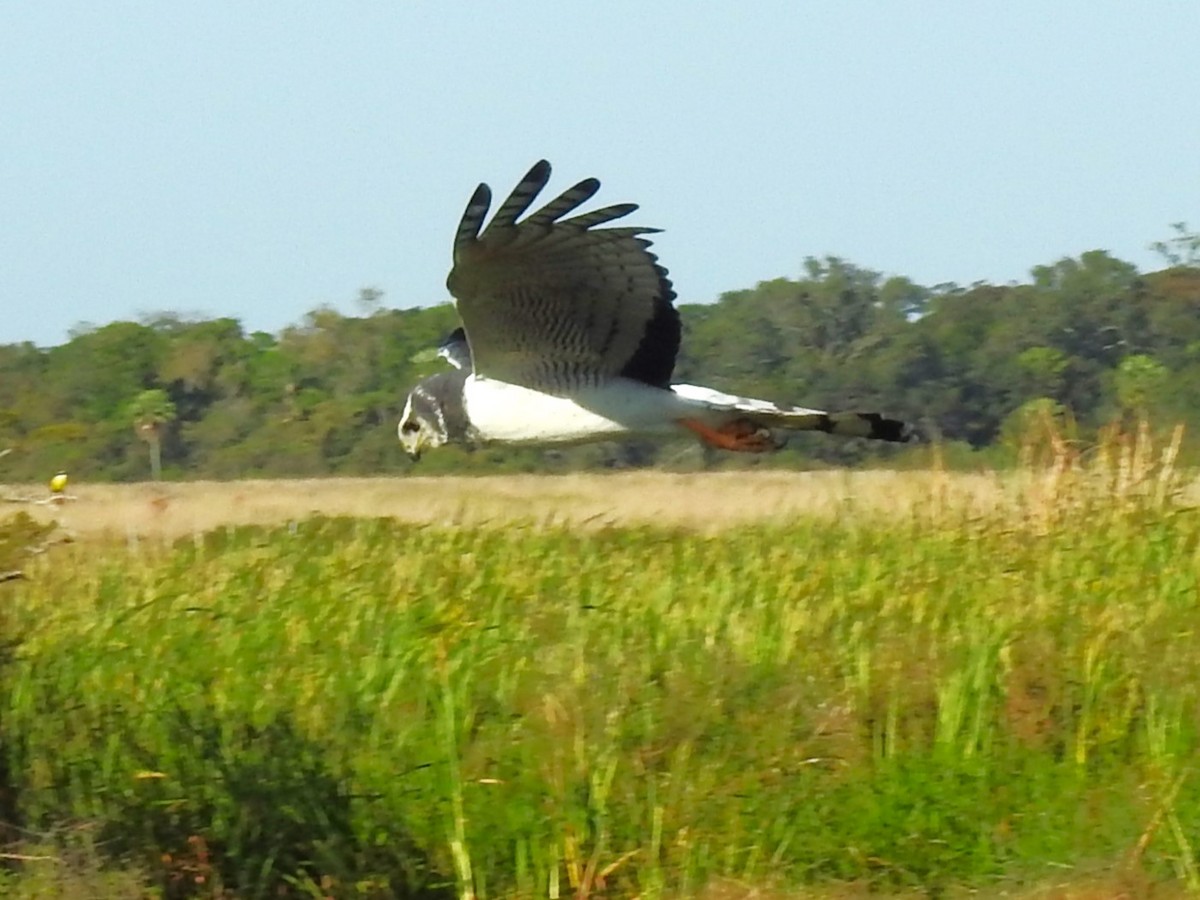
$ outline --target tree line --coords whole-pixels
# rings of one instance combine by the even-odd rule
[[[834,257],[808,260],[800,277],[773,279],[706,304],[681,304],[685,338],[675,377],[746,395],[833,409],[873,409],[912,420],[956,460],[1003,460],[1032,409],[1060,418],[1082,442],[1114,418],[1143,417],[1158,423],[1200,424],[1200,239],[1180,224],[1173,239],[1156,245],[1166,266],[1147,274],[1101,250],[1035,267],[1026,283],[921,286],[904,277],[888,277]],[[444,365],[431,350],[458,322],[451,304],[411,309],[385,309],[380,291],[362,290],[358,317],[320,307],[280,333],[247,332],[236,319],[190,320],[169,314],[76,329],[62,346],[0,345],[0,450],[11,449],[0,474],[6,481],[41,480],[61,468],[85,479],[137,480],[149,477],[152,464],[170,478],[230,478],[407,472],[411,465],[398,446],[395,430],[410,385]],[[529,449],[445,450],[421,460],[422,472],[564,469],[630,465],[755,465],[762,459],[717,459],[686,441],[633,441],[560,451]],[[876,459],[899,465],[906,450],[804,435],[770,464],[851,464]],[[1200,460],[1194,427],[1184,453]]]

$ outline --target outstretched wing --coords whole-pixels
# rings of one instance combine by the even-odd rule
[[[568,393],[575,387],[620,375],[665,388],[669,382],[680,340],[680,323],[670,282],[643,236],[657,230],[637,227],[600,227],[637,209],[635,204],[619,204],[565,218],[595,194],[600,184],[595,178],[583,180],[532,214],[518,222],[550,178],[550,164],[543,160],[534,165],[480,233],[491,202],[490,188],[481,183],[469,202],[454,239],[454,265],[447,281],[466,330],[475,374],[552,393]]]

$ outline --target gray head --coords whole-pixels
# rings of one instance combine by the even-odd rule
[[[452,371],[439,373],[419,382],[410,393],[398,427],[398,436],[407,453],[416,461],[423,450],[454,442],[467,442],[469,433],[463,398],[463,391],[468,372],[462,368]]]

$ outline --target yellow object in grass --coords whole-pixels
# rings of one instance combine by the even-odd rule
[[[61,494],[66,488],[68,481],[68,475],[64,472],[59,472],[50,480],[49,485],[51,492],[57,494]]]

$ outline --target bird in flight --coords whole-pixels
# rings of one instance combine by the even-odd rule
[[[468,203],[453,241],[453,267],[446,281],[463,324],[437,350],[453,367],[423,380],[411,390],[398,429],[400,441],[415,460],[423,450],[447,444],[563,444],[688,431],[712,447],[733,451],[766,452],[779,448],[776,432],[819,431],[841,436],[903,442],[914,436],[909,424],[871,412],[833,413],[731,395],[702,386],[672,383],[671,378],[682,334],[672,285],[645,237],[659,229],[607,225],[638,209],[629,202],[580,213],[576,211],[600,189],[596,178],[585,179],[522,219],[550,178],[550,164],[543,160],[533,166],[483,228],[492,201],[489,186],[480,183]]]

